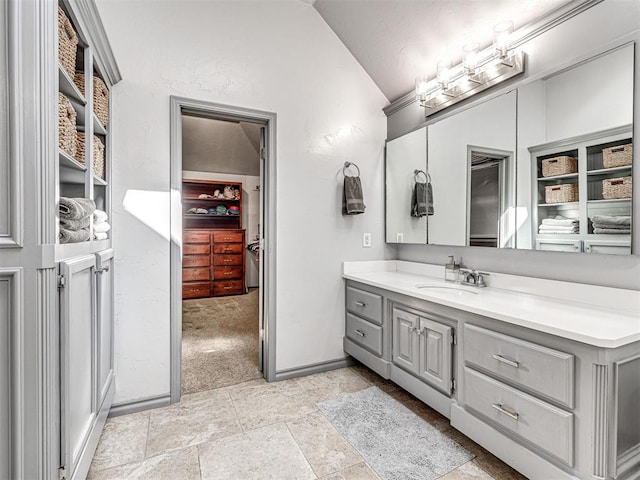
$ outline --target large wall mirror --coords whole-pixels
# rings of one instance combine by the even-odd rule
[[[387,145],[387,242],[528,249],[594,253],[631,254],[633,89],[634,83],[634,44],[627,44],[532,82],[524,83],[513,90],[391,141]],[[412,218],[410,206],[420,191],[415,185],[421,181],[430,181],[430,211],[425,217]],[[425,165],[427,177],[412,177],[419,165]]]

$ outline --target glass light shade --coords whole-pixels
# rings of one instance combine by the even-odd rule
[[[427,76],[423,75],[415,78],[415,88],[416,96],[420,99],[426,98],[428,91],[428,81]]]
[[[509,48],[511,40],[511,35],[514,30],[514,26],[512,21],[505,21],[499,23],[494,26],[493,31],[494,44],[495,48],[499,53],[500,58],[506,58],[508,55]]]
[[[450,58],[442,58],[437,64],[437,78],[438,82],[445,91],[448,88],[451,75],[451,67],[452,63]]]
[[[467,74],[470,75],[475,75],[478,62],[478,52],[480,46],[478,42],[472,42],[463,46],[463,65]]]

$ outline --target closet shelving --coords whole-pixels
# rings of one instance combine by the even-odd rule
[[[97,208],[110,213],[111,192],[110,185],[111,166],[110,159],[110,139],[109,125],[104,126],[95,113],[93,97],[94,77],[100,78],[110,90],[107,77],[102,73],[89,38],[77,18],[69,0],[61,0],[57,3],[69,19],[78,38],[75,70],[76,74],[84,74],[84,89],[79,88],[70,74],[59,61],[56,90],[66,96],[76,113],[76,132],[85,134],[84,153],[83,158],[75,157],[58,147],[57,184],[56,199],[61,196],[90,198],[95,201]],[[93,240],[93,229],[89,241],[84,242],[63,244],[57,243],[55,247],[56,260],[101,251],[111,246],[111,231],[107,240]],[[97,175],[93,164],[94,135],[104,144],[104,169],[103,178]],[[51,54],[58,58],[57,50]]]
[[[185,179],[183,182],[183,216],[185,229],[195,228],[238,229],[242,229],[242,184],[237,182],[211,181],[207,180]],[[232,206],[238,207],[238,214],[200,213],[188,213],[191,208],[199,208],[208,209],[217,207],[219,205],[224,205],[227,209]],[[229,187],[238,192],[237,198],[197,198],[202,194],[213,196],[216,191],[224,192],[225,187]]]
[[[533,202],[532,228],[536,249],[547,249],[573,251],[582,251],[590,253],[614,253],[621,254],[630,253],[631,234],[594,234],[590,219],[593,215],[631,215],[632,199],[604,199],[602,192],[602,180],[632,176],[632,165],[606,168],[603,163],[603,149],[632,143],[632,127],[628,125],[621,127],[528,148],[531,154],[533,185]],[[542,220],[557,215],[579,219],[579,233],[571,234],[539,234],[538,229]],[[542,176],[542,160],[565,155],[578,159],[577,172],[547,177]],[[572,184],[578,185],[578,200],[573,202],[551,203],[545,202],[545,186]]]

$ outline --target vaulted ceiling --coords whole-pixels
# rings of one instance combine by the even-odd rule
[[[577,0],[314,0],[301,0],[311,3],[367,72],[390,102],[413,90],[415,77],[423,73],[433,78],[438,59],[445,55],[459,61],[461,57],[461,47],[473,36],[483,48],[491,45],[493,25],[504,20],[512,20],[516,29],[532,23],[556,9]]]

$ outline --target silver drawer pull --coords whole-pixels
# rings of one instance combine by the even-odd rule
[[[360,330],[356,329],[355,332],[358,335],[362,337],[366,337],[367,333]]]
[[[357,301],[354,302],[357,306],[364,307],[367,305],[363,302]]]
[[[502,404],[499,404],[496,403],[492,404],[492,407],[502,413],[515,420],[519,420],[519,414],[515,412],[512,412],[504,408]]]
[[[496,354],[495,354],[491,357],[498,361],[507,365],[511,366],[515,368],[519,368],[519,362],[513,361],[506,358],[500,355]]]

